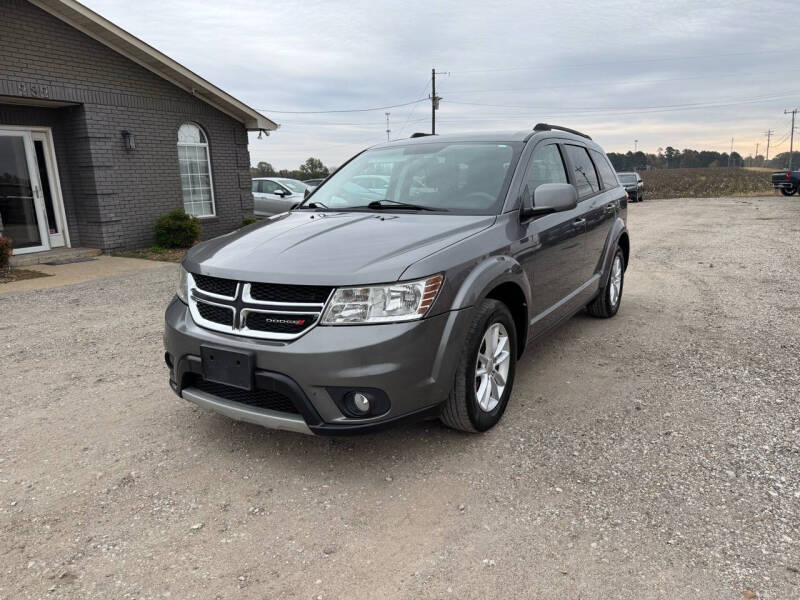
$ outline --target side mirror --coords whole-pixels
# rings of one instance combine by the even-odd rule
[[[291,193],[286,190],[282,189],[277,189],[274,193],[279,196],[284,197],[291,195],[289,194]]]
[[[577,190],[571,184],[563,183],[550,183],[538,186],[534,191],[532,206],[530,203],[530,196],[524,201],[520,211],[522,220],[526,220],[538,216],[555,212],[560,212],[570,210],[577,206]]]

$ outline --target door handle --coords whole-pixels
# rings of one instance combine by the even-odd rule
[[[609,204],[605,206],[605,211],[606,213],[610,213],[615,212],[615,207],[613,204]]]
[[[578,218],[574,219],[573,223],[577,225],[584,224],[586,223],[586,219],[584,218]]]

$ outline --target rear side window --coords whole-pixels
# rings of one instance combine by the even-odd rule
[[[543,184],[550,183],[568,183],[565,165],[557,145],[553,144],[546,145],[537,147],[532,158],[525,181],[526,188],[526,194],[532,195],[536,188]]]
[[[579,198],[584,198],[600,191],[598,177],[593,164],[586,149],[580,146],[566,145],[565,147],[574,171],[573,175]]]
[[[603,184],[603,189],[611,189],[617,187],[618,184],[616,175],[609,163],[605,155],[595,150],[590,150],[593,159],[598,173]]]
[[[253,180],[252,183],[252,192],[256,192],[260,191],[258,189],[259,181],[257,180]]]

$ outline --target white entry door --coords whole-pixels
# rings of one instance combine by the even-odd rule
[[[50,249],[50,238],[45,209],[44,195],[42,191],[33,139],[30,131],[0,128],[0,232],[13,240],[14,254],[20,254]]]
[[[64,211],[55,159],[55,154],[51,138],[48,131],[41,131],[33,130],[32,137],[45,214],[50,248],[62,247],[68,244]]]

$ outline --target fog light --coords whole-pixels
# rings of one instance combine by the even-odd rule
[[[367,414],[370,409],[370,402],[368,397],[360,392],[356,392],[353,396],[353,404],[356,410],[362,414]]]

